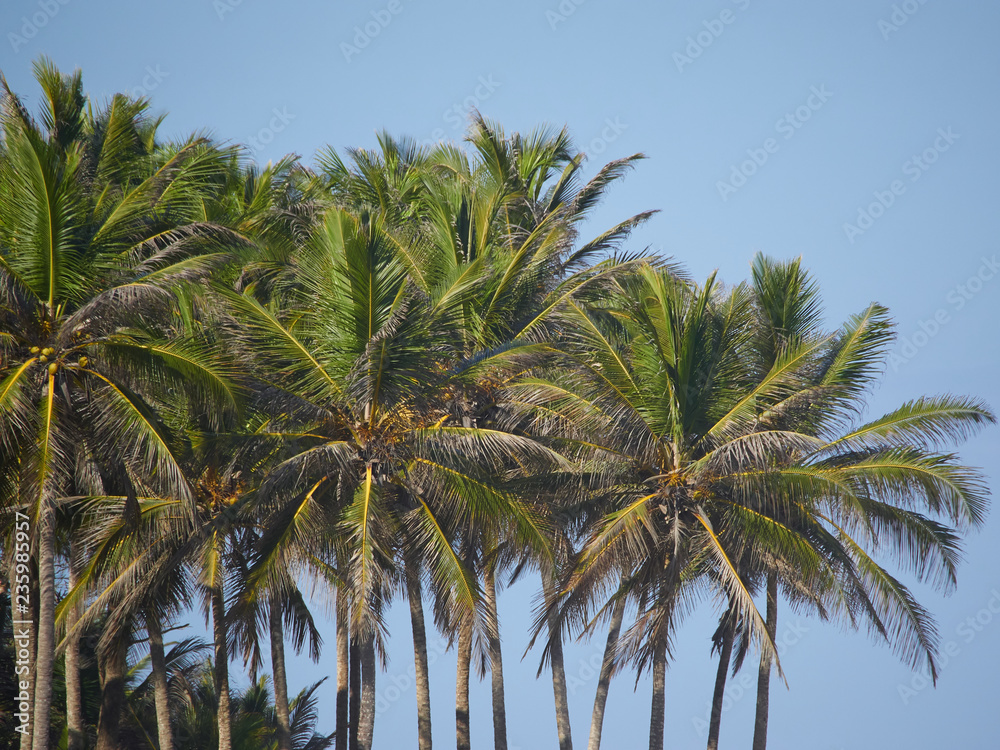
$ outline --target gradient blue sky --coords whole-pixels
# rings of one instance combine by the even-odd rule
[[[385,0],[354,2],[234,0],[131,1],[5,0],[0,10],[0,69],[31,106],[37,101],[30,62],[45,53],[66,71],[80,66],[88,91],[100,98],[121,90],[151,96],[156,109],[169,111],[164,133],[179,136],[205,128],[220,139],[256,144],[261,162],[294,151],[309,161],[323,145],[372,147],[377,129],[416,137],[460,139],[470,105],[512,130],[565,123],[594,163],[641,151],[649,156],[594,215],[593,231],[646,208],[661,209],[630,247],[650,246],[683,262],[697,279],[718,268],[725,281],[739,282],[757,250],[782,258],[800,255],[822,285],[831,326],[876,300],[893,310],[901,340],[870,405],[873,414],[925,393],[976,394],[999,408],[997,322],[1000,318],[997,103],[1000,7],[980,0],[851,0],[823,3],[753,0],[671,3]],[[949,597],[917,588],[940,625],[943,645],[952,644],[936,690],[867,638],[783,610],[778,630],[790,690],[774,682],[770,747],[858,750],[892,747],[999,747],[1000,573],[996,560],[1000,526],[995,514],[969,539],[958,591]],[[512,587],[501,599],[511,750],[556,747],[550,682],[534,679],[537,653],[520,662],[534,581]],[[676,659],[668,672],[667,715],[669,747],[703,747],[696,721],[706,716],[716,667],[708,655],[715,605],[708,601],[678,634]],[[612,685],[605,736],[610,750],[646,747],[650,685],[625,675]],[[584,747],[595,680],[587,661],[603,647],[600,639],[571,647],[567,656],[576,744]],[[432,671],[435,741],[442,747],[453,745],[454,652],[440,654]],[[412,687],[380,714],[375,740],[377,749],[416,747]],[[754,683],[748,689],[731,682],[721,747],[750,746]],[[379,696],[413,663],[407,619],[396,607],[389,673],[380,680]],[[992,429],[960,449],[966,461],[985,467],[994,486],[999,429]],[[335,670],[330,627],[321,665],[298,661],[290,677],[294,689]],[[474,745],[491,745],[488,683],[473,694]],[[333,731],[333,678],[323,689],[322,729]]]

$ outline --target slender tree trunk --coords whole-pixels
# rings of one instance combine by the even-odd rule
[[[270,641],[277,727],[278,750],[292,750],[292,744],[284,646],[284,639],[281,602],[273,595],[270,600],[269,611]]]
[[[336,750],[348,750],[349,696],[350,652],[347,619],[348,615],[346,606],[343,600],[343,594],[338,591],[336,607],[337,684],[336,715]]]
[[[119,638],[102,660],[104,675],[102,687],[102,696],[98,727],[97,750],[121,750],[120,733],[122,713],[126,703],[125,689],[127,649],[127,644],[123,638]]]
[[[361,701],[359,721],[359,750],[372,750],[375,719],[376,689],[376,677],[377,669],[373,638],[369,636],[362,642],[361,659],[362,682],[361,689]]]
[[[731,624],[727,622],[723,635],[723,640],[720,652],[720,658],[714,690],[707,746],[707,750],[718,750],[718,743],[721,723],[724,695],[729,667],[731,660],[735,632]],[[732,619],[727,616],[727,620]]]
[[[156,614],[147,611],[145,618],[149,642],[151,669],[157,724],[159,750],[173,750],[173,741],[170,712],[166,662],[162,628]]]
[[[612,615],[594,703],[588,750],[600,750],[604,716],[614,661],[614,657],[623,620],[626,600],[622,597],[616,600],[612,610]]]
[[[766,750],[769,707],[769,688],[771,669],[771,662],[762,653],[758,676],[756,714],[752,750]],[[776,636],[777,618],[777,575],[769,572],[767,580],[766,619],[766,628],[773,642]]]
[[[665,697],[666,645],[661,638],[654,647],[652,675],[653,681],[649,741],[649,750],[664,750]]]
[[[556,597],[556,585],[553,576],[542,571],[543,594],[549,608],[547,618],[550,640],[550,656],[557,729],[560,750],[572,750],[572,739],[562,639],[558,619],[558,614],[554,608]]]
[[[65,682],[66,698],[67,750],[84,750],[85,729],[82,705],[80,670],[80,635],[72,633],[80,617],[80,609],[78,604],[68,609],[66,617]],[[69,587],[71,591],[78,584],[78,571],[71,551],[69,565]]]
[[[232,750],[231,727],[231,703],[228,673],[228,652],[225,603],[221,571],[211,591],[215,661],[215,685],[218,704],[218,719],[219,750]]]
[[[471,750],[470,715],[469,692],[473,630],[471,622],[461,622],[457,650],[456,695],[456,728],[457,750]]]
[[[53,684],[53,672],[55,645],[54,620],[56,600],[55,581],[55,509],[45,502],[40,517],[38,557],[39,572],[38,617],[35,666],[34,711],[31,719],[34,726],[32,746],[33,750],[49,750],[49,733]]]
[[[488,649],[490,662],[495,750],[507,750],[507,736],[502,656],[497,606],[495,574],[491,567],[487,566],[484,577],[486,605],[491,632],[488,637]]]
[[[408,552],[404,561],[406,582],[412,629],[414,654],[418,734],[418,750],[432,750],[430,689],[426,632],[422,602],[422,594],[419,565]]]
[[[349,673],[349,750],[359,750],[360,745],[359,740],[362,686],[361,653],[361,645],[356,635],[350,639]]]

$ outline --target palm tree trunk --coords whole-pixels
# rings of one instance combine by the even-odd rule
[[[269,613],[270,639],[275,704],[277,723],[277,732],[278,750],[292,750],[289,703],[288,698],[281,603],[275,595],[270,598]]]
[[[55,645],[54,620],[56,600],[55,581],[55,509],[45,502],[40,515],[38,558],[39,571],[38,616],[38,627],[35,651],[35,680],[34,709],[32,720],[34,727],[32,745],[33,750],[49,750],[49,732],[53,683],[53,672]]]
[[[162,630],[159,620],[154,613],[146,613],[146,627],[149,640],[151,671],[151,676],[153,685],[159,746],[159,750],[173,750],[173,741],[170,712],[167,672]]]
[[[653,681],[649,741],[649,750],[663,750],[664,743],[665,697],[666,645],[661,637],[654,646],[652,675]]]
[[[769,704],[769,687],[771,668],[771,662],[762,653],[758,676],[756,714],[752,750],[766,750]],[[776,638],[777,614],[777,575],[769,572],[767,580],[766,627],[772,641]]]
[[[349,696],[350,653],[346,606],[343,601],[343,594],[338,591],[336,607],[337,684],[336,715],[336,750],[348,750]]]
[[[714,690],[707,746],[707,750],[718,750],[718,743],[721,723],[724,695],[728,671],[731,660],[735,631],[731,624],[727,623],[723,635],[719,664]]]
[[[361,688],[361,700],[359,722],[359,750],[372,750],[375,717],[376,691],[376,676],[377,670],[373,637],[368,635],[362,643],[361,660],[362,683]]]
[[[409,553],[405,555],[404,566],[413,637],[418,729],[418,750],[432,750],[431,722],[431,710],[427,645],[425,623],[422,605],[422,591],[418,564]]]
[[[66,620],[65,678],[67,735],[67,750],[84,750],[84,734],[85,730],[82,703],[80,672],[80,635],[73,632],[80,616],[80,609],[78,604],[67,611]],[[78,584],[78,571],[71,552],[69,567],[69,587],[71,591]]]
[[[107,654],[103,658],[102,696],[98,727],[97,750],[121,750],[120,735],[121,718],[126,702],[125,690],[127,647],[125,638],[118,638]]]
[[[456,695],[456,728],[457,750],[471,750],[470,715],[469,693],[470,681],[470,671],[473,635],[471,622],[461,622],[457,648]]]
[[[500,642],[495,579],[495,571],[488,565],[484,574],[484,585],[489,625],[491,631],[488,637],[488,649],[490,662],[495,750],[507,750],[507,737],[501,641]]]
[[[218,750],[232,750],[231,727],[231,702],[228,675],[228,652],[224,593],[221,572],[211,591],[215,661],[215,685],[218,704],[218,727],[219,743]]]
[[[361,658],[361,645],[356,635],[350,639],[349,690],[349,750],[359,750],[359,736],[361,707],[362,681]]]
[[[543,570],[542,576],[543,592],[548,608],[547,622],[550,639],[550,656],[558,739],[560,750],[572,750],[572,742],[562,638],[557,612],[554,607],[556,596],[556,585],[552,576]]]
[[[592,716],[592,722],[587,750],[596,750],[600,749],[606,703],[611,679],[615,653],[623,620],[626,600],[622,597],[615,601],[612,612],[607,641],[599,677]]]

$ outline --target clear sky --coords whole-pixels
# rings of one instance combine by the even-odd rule
[[[786,0],[714,0],[707,2],[372,0],[349,2],[237,0],[128,1],[5,0],[0,8],[0,69],[32,106],[37,102],[30,62],[44,52],[66,71],[82,67],[86,89],[100,97],[124,90],[151,96],[156,109],[170,112],[164,132],[179,136],[204,128],[220,139],[253,144],[258,161],[295,151],[309,161],[323,145],[372,147],[377,129],[424,139],[461,138],[470,105],[514,131],[542,124],[567,125],[594,164],[639,151],[649,156],[594,216],[593,231],[645,209],[661,209],[630,247],[651,246],[682,261],[697,279],[717,268],[729,283],[744,279],[756,250],[783,258],[800,255],[822,285],[831,326],[877,299],[893,311],[901,338],[871,405],[873,414],[925,393],[975,394],[1000,409],[998,326],[1000,320],[998,92],[1000,5],[974,0],[847,0],[811,4]],[[782,610],[778,630],[789,690],[773,682],[770,747],[860,750],[891,747],[984,749],[1000,747],[1000,566],[996,563],[1000,521],[994,512],[983,530],[968,539],[958,592],[947,598],[920,587],[920,597],[936,616],[950,653],[935,690],[870,639]],[[537,653],[520,662],[534,580],[508,590],[501,600],[511,748],[531,750],[556,747],[550,681],[535,679]],[[697,721],[706,717],[715,671],[708,644],[715,620],[712,601],[680,631],[667,682],[668,744],[676,749],[705,746]],[[612,684],[605,735],[609,750],[646,747],[650,684],[625,675]],[[567,659],[576,745],[585,746],[596,672],[586,662],[603,647],[603,637],[570,648]],[[440,747],[454,746],[454,651],[437,657],[432,673],[434,738]],[[384,706],[375,731],[377,749],[416,747],[412,686]],[[721,747],[748,747],[752,731],[753,682],[730,684]],[[407,617],[396,607],[389,674],[381,678],[380,697],[413,664]],[[966,461],[985,467],[995,488],[1000,429],[993,428],[960,449]],[[475,746],[491,745],[488,683],[477,685],[472,704]],[[327,646],[319,667],[296,661],[291,688],[335,672],[332,628],[327,627]],[[333,677],[323,689],[322,729],[333,731]]]

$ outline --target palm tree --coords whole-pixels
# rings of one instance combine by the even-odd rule
[[[983,523],[986,492],[980,472],[960,464],[955,455],[936,450],[945,441],[962,439],[995,418],[982,401],[945,396],[913,400],[877,419],[838,434],[788,468],[784,478],[796,485],[795,505],[799,511],[811,511],[816,534],[828,533],[846,552],[856,568],[858,581],[867,596],[860,614],[870,622],[870,630],[888,643],[909,667],[925,666],[936,679],[937,636],[931,614],[918,603],[906,586],[875,560],[893,560],[918,580],[948,590],[956,584],[960,531]],[[820,509],[802,499],[811,495],[826,505]],[[766,740],[766,725],[756,734],[760,745]]]
[[[39,582],[35,669],[35,727],[49,726],[54,652],[56,509],[78,467],[92,463],[125,482],[146,481],[160,493],[189,498],[167,428],[157,417],[150,396],[160,383],[183,389],[185,379],[209,380],[199,362],[169,342],[169,321],[163,316],[177,287],[208,272],[214,259],[204,245],[218,236],[198,221],[198,206],[213,193],[212,177],[218,169],[219,153],[197,138],[179,146],[160,146],[154,141],[157,122],[146,117],[146,103],[118,96],[95,115],[88,114],[80,73],[64,77],[48,60],[40,59],[34,69],[44,94],[40,123],[35,121],[3,80],[3,156],[0,160],[0,286],[4,353],[0,402],[7,467],[17,467],[17,498],[9,503],[22,506],[31,517],[37,552]],[[35,750],[48,746],[47,732],[40,729],[32,739]]]
[[[819,336],[819,297],[818,288],[801,269],[800,259],[788,264],[777,264],[758,253],[752,265],[752,278],[755,308],[758,312],[755,350],[762,367],[769,367],[779,356],[786,345],[797,340],[810,339]],[[771,661],[761,655],[758,677],[757,704],[753,745],[755,750],[763,750],[762,739],[766,734],[767,705],[771,666]],[[772,639],[776,637],[778,571],[772,568],[766,574],[766,626]]]
[[[194,551],[204,551],[204,524],[192,530],[183,501],[154,497],[105,497],[90,499],[79,514],[89,519],[86,539],[92,551],[76,585],[61,602],[59,618],[67,621],[67,642],[74,636],[66,614],[80,608],[84,599],[90,596],[89,604],[72,627],[79,632],[100,618],[103,624],[99,650],[106,666],[116,677],[116,683],[105,683],[101,727],[104,745],[118,747],[123,709],[127,703],[127,650],[137,639],[136,631],[145,630],[150,652],[150,682],[155,702],[158,743],[161,747],[173,746],[167,657],[163,640],[164,624],[168,624],[186,609],[192,596],[192,582],[199,576]],[[131,501],[137,505],[134,513],[122,509]]]
[[[419,281],[427,268],[440,269],[457,284],[439,289],[425,287],[433,299],[454,291],[457,285],[476,279],[475,294],[459,309],[465,361],[476,364],[470,376],[458,380],[461,390],[456,417],[465,426],[495,427],[502,406],[495,403],[496,385],[509,369],[497,352],[509,356],[546,340],[552,315],[571,299],[593,291],[606,278],[623,271],[624,264],[613,262],[594,268],[587,265],[596,257],[611,251],[652,213],[635,215],[594,239],[577,247],[578,225],[600,199],[606,189],[626,173],[642,155],[614,161],[602,167],[590,182],[578,184],[585,155],[574,153],[567,132],[544,129],[506,136],[501,128],[475,114],[467,140],[474,151],[475,161],[446,146],[430,155],[425,191],[418,195],[418,212],[429,228],[429,255],[423,255],[414,275]],[[547,653],[551,666],[560,748],[568,750],[572,745],[560,633],[551,631]],[[495,718],[505,713],[500,645],[495,611],[487,607],[491,633],[486,635],[493,672],[492,685]],[[457,705],[458,731],[462,736],[468,715],[467,700]],[[496,720],[495,745],[505,746],[506,721]],[[480,574],[485,584],[495,583],[496,571],[488,566]],[[483,546],[482,561],[497,560],[496,551]],[[552,565],[541,563],[543,581],[550,581]],[[468,674],[468,665],[460,665],[460,674]],[[459,647],[463,659],[469,650]]]
[[[751,352],[758,377],[765,377],[788,347],[821,339],[818,287],[801,268],[801,259],[780,265],[758,253],[752,265],[752,287],[755,316]],[[713,640],[713,650],[719,650],[720,658],[711,710],[708,743],[710,750],[718,746],[726,678],[739,625],[731,609],[727,607]],[[767,589],[765,626],[772,641],[776,636],[776,607],[775,590],[779,568],[787,573],[799,575],[811,565],[809,559],[777,562],[772,556],[767,567],[765,584]],[[750,582],[756,579],[753,559],[743,559],[740,564],[743,576]],[[769,680],[771,661],[761,656],[760,686]],[[796,582],[799,591],[815,592],[817,582]],[[745,648],[741,648],[734,671],[741,665],[746,652]],[[816,604],[820,614],[825,615],[823,606]],[[765,425],[784,428],[790,425]]]
[[[377,214],[356,215],[332,208],[311,242],[296,260],[296,273],[281,297],[270,302],[254,299],[252,288],[232,300],[242,325],[237,331],[255,351],[258,378],[264,382],[275,434],[283,432],[295,443],[290,456],[273,468],[258,494],[277,522],[265,534],[259,565],[268,566],[298,545],[316,559],[337,561],[319,531],[336,528],[349,556],[339,572],[349,601],[353,636],[358,645],[381,638],[377,604],[386,597],[400,568],[417,602],[418,558],[438,585],[454,590],[458,605],[472,614],[477,602],[477,587],[456,555],[448,533],[461,519],[482,521],[505,514],[525,538],[538,538],[533,513],[491,484],[489,475],[475,462],[495,455],[495,442],[505,438],[444,424],[449,412],[426,394],[449,378],[446,366],[453,343],[447,310],[429,310],[412,284],[387,227]],[[518,453],[526,452],[523,443],[512,438],[505,445]],[[421,623],[413,617],[418,652]],[[422,550],[419,558],[408,553],[409,546]]]
[[[300,189],[303,173],[295,157],[290,156],[262,168],[233,159],[224,191],[209,207],[208,216],[214,223],[231,228],[243,240],[234,247],[234,259],[223,274],[215,275],[215,289],[227,290],[247,284],[266,283],[275,270],[283,267],[296,244],[296,235],[309,229],[312,202],[304,198]],[[227,654],[240,646],[254,676],[260,667],[259,637],[265,627],[270,632],[272,673],[280,750],[291,750],[291,717],[284,663],[284,620],[292,628],[295,650],[300,650],[308,632],[313,659],[318,659],[321,639],[294,581],[285,571],[269,582],[249,575],[249,557],[243,551],[252,547],[258,537],[251,528],[258,522],[245,498],[233,496],[224,522],[238,528],[240,541],[224,557],[235,567],[223,577],[234,576],[233,609],[224,616],[236,626],[220,628],[227,631]],[[231,459],[224,467],[211,460],[198,468],[204,481],[199,485],[212,495],[214,486],[225,479],[238,479],[236,493],[250,493],[276,450],[274,437],[256,432],[263,420],[255,413],[223,432],[202,420],[198,426],[204,446],[199,455],[204,459],[214,455],[231,455]],[[213,349],[224,352],[228,363],[240,359],[219,336],[226,318],[217,295],[211,293],[197,300],[188,317]],[[229,690],[224,684],[227,668],[216,666],[220,700],[226,702]],[[212,599],[213,619],[226,608],[225,597]],[[239,373],[244,387],[253,388],[245,373]]]
[[[149,656],[128,665],[125,688],[127,709],[121,731],[123,747],[134,747],[144,743],[162,749],[164,738],[174,748],[177,717],[192,704],[191,686],[196,683],[204,666],[208,645],[196,639],[189,639],[164,645],[162,656],[162,675],[155,670],[152,663],[154,659],[152,641]],[[161,702],[167,705],[167,716],[163,718]],[[161,700],[160,689],[166,690],[165,700]],[[167,731],[162,730],[166,721]]]
[[[802,600],[802,590],[819,597],[818,608],[825,615],[823,600],[855,625],[854,607],[860,604],[860,614],[913,665],[923,658],[934,673],[933,623],[903,585],[872,558],[894,558],[922,579],[947,588],[956,582],[957,531],[980,523],[985,500],[980,474],[957,463],[956,456],[934,452],[937,445],[963,438],[995,418],[981,402],[948,396],[914,401],[883,417],[844,433],[853,415],[862,411],[866,390],[880,370],[892,332],[885,309],[875,305],[850,320],[834,336],[820,337],[817,323],[820,313],[818,291],[798,262],[780,263],[758,255],[752,265],[753,290],[758,314],[756,353],[764,370],[799,340],[820,339],[825,343],[800,391],[760,411],[758,419],[765,428],[794,430],[823,440],[812,449],[776,457],[788,468],[780,488],[791,495],[770,504],[772,516],[790,501],[792,510],[781,513],[782,522],[800,528],[825,555],[841,557],[840,571],[848,570],[850,578],[831,590],[799,581],[800,569],[776,558],[766,562],[767,627],[773,638],[776,626],[779,580],[789,596]],[[761,657],[753,748],[763,750],[766,740],[770,660]],[[954,530],[925,515],[925,511],[959,528]],[[846,608],[842,586],[855,605]],[[791,487],[783,481],[794,476]]]
[[[818,291],[800,265],[755,258],[751,284],[722,290],[713,277],[698,288],[661,261],[607,257],[650,213],[640,214],[581,244],[580,222],[640,155],[605,164],[588,183],[565,129],[511,134],[475,115],[465,151],[446,144],[432,151],[381,134],[377,151],[324,152],[316,175],[290,157],[261,169],[202,138],[163,144],[145,101],[116,95],[105,107],[88,102],[79,72],[66,77],[44,58],[34,67],[44,98],[36,120],[0,76],[0,497],[6,533],[15,510],[31,520],[33,734],[21,739],[22,750],[42,750],[60,730],[57,653],[64,649],[67,746],[79,748],[96,729],[98,750],[143,744],[171,750],[199,747],[319,750],[334,740],[314,733],[316,685],[289,698],[284,639],[318,657],[319,638],[299,588],[309,578],[335,589],[337,605],[337,746],[370,750],[375,728],[375,677],[387,636],[383,613],[396,592],[406,594],[415,652],[418,746],[432,748],[425,594],[440,629],[458,640],[456,730],[459,749],[470,746],[468,688],[474,645],[490,668],[495,747],[506,748],[506,712],[497,588],[526,569],[540,571],[542,584],[534,635],[547,634],[539,673],[550,663],[560,750],[572,750],[562,643],[566,635],[609,624],[588,750],[598,750],[611,674],[629,664],[653,675],[649,747],[663,748],[666,666],[683,612],[710,597],[721,611],[712,649],[719,652],[708,746],[718,746],[727,676],[759,650],[756,750],[764,747],[779,598],[855,627],[863,623],[911,665],[935,666],[936,637],[930,616],[884,563],[946,590],[955,584],[960,533],[982,522],[986,500],[982,477],[945,449],[995,419],[979,400],[946,396],[916,399],[875,420],[856,424],[892,333],[888,312],[875,304],[830,335],[820,330]],[[163,642],[197,587],[212,623],[214,659],[205,665],[198,645]],[[265,677],[241,692],[229,685],[229,655],[240,650],[256,678],[269,632],[273,697]],[[86,696],[92,649],[100,672],[100,707]],[[129,658],[147,640],[149,660]],[[56,607],[63,570],[70,588]]]
[[[595,269],[587,266],[593,259],[614,249],[650,212],[629,219],[577,248],[578,226],[608,188],[628,170],[640,156],[615,161],[603,167],[589,183],[579,184],[584,155],[574,154],[567,132],[544,129],[507,137],[499,127],[476,114],[467,137],[472,155],[446,145],[431,152],[381,133],[377,151],[350,151],[350,165],[331,150],[321,155],[321,182],[334,203],[358,211],[371,211],[383,216],[404,249],[400,255],[412,283],[428,297],[435,313],[450,311],[452,328],[463,344],[456,353],[465,363],[452,367],[455,374],[446,397],[455,423],[467,428],[493,427],[495,385],[504,378],[507,357],[537,347],[549,335],[548,320],[556,309],[620,270],[621,263],[612,262]],[[553,680],[562,748],[571,746],[561,646],[556,635],[551,642]],[[420,746],[429,746],[429,691],[422,657],[416,654]],[[461,699],[456,708],[457,732],[465,737],[468,718],[468,701]],[[503,682],[493,677],[495,713],[503,714]],[[491,660],[500,672],[499,640],[484,632],[483,637],[493,645]],[[467,624],[458,649],[466,662],[471,636]],[[488,607],[483,614],[491,633],[498,627]],[[497,722],[495,742],[503,744],[505,721]],[[459,666],[459,690],[469,672],[468,662]],[[492,559],[488,550],[474,559]],[[419,624],[414,637],[423,641]],[[462,616],[445,618],[461,624]],[[423,616],[413,609],[415,623]],[[476,576],[486,582],[484,570]]]
[[[194,639],[188,639],[171,646],[165,657],[172,730],[178,750],[199,750],[217,745],[218,723],[215,715],[216,697],[212,662],[204,657],[210,646]],[[230,718],[233,746],[237,750],[277,749],[279,729],[276,710],[266,678],[261,678],[244,691],[234,691]],[[129,717],[123,728],[124,747],[157,746],[153,738],[152,726],[156,723],[151,674],[148,657],[128,666],[126,689]],[[314,730],[318,715],[315,693],[322,681],[306,688],[290,700],[290,729],[292,750],[323,750],[332,746],[332,736],[319,735]]]
[[[97,601],[111,607],[127,625],[117,637],[126,640],[137,617],[143,621],[150,641],[153,678],[160,718],[158,726],[160,746],[172,745],[167,710],[160,623],[179,613],[189,600],[187,582],[196,577],[205,593],[206,611],[211,614],[216,652],[216,694],[223,709],[229,701],[228,662],[230,632],[226,611],[226,581],[234,576],[229,561],[238,554],[230,544],[231,534],[239,528],[236,507],[244,486],[240,475],[251,476],[252,457],[243,446],[226,461],[218,461],[220,441],[232,440],[240,390],[235,373],[218,340],[219,327],[213,299],[200,288],[182,298],[172,336],[173,345],[202,370],[185,373],[196,380],[210,375],[212,380],[203,386],[206,396],[195,399],[181,392],[174,393],[171,416],[173,433],[186,436],[181,462],[195,502],[180,514],[188,521],[178,526],[171,503],[153,503],[153,508],[169,508],[168,514],[154,516],[152,527],[109,528],[102,544],[111,554],[94,552],[89,576],[91,589],[101,589],[100,577],[104,575],[108,587]],[[287,175],[295,168],[292,160],[259,172],[254,168],[241,168],[234,154],[225,154],[216,178],[221,190],[202,203],[207,228],[225,239],[227,255],[241,256],[256,248],[262,235],[276,245],[282,238],[280,199],[287,196]],[[218,711],[219,733],[224,748],[231,734],[229,709]],[[277,691],[279,716],[288,718],[287,696],[283,680]],[[225,269],[216,278],[232,278],[234,273]],[[120,547],[127,537],[129,546]]]
[[[285,662],[285,634],[290,633],[293,647],[299,653],[308,639],[310,656],[315,662],[319,659],[322,639],[301,592],[287,569],[272,571],[272,580],[250,574],[251,556],[240,554],[239,549],[254,549],[260,542],[257,534],[245,533],[235,551],[239,594],[229,613],[231,618],[230,637],[234,648],[242,648],[243,662],[250,667],[251,678],[255,680],[263,662],[260,639],[266,629],[269,637],[272,677],[278,734],[278,750],[292,750],[291,710],[288,697],[287,674]]]
[[[554,137],[542,132],[523,139],[517,135],[508,140],[493,126],[479,120],[470,139],[481,155],[481,165],[473,169],[462,156],[445,148],[429,156],[409,144],[380,135],[380,153],[352,151],[354,166],[350,168],[332,151],[323,156],[324,180],[334,202],[360,212],[377,212],[401,250],[399,257],[411,283],[428,297],[432,315],[463,337],[463,348],[439,357],[443,363],[458,356],[464,361],[439,398],[462,428],[475,428],[487,419],[490,407],[482,373],[508,341],[529,330],[541,329],[546,313],[594,278],[585,274],[567,279],[568,273],[582,266],[587,258],[612,247],[649,214],[633,218],[576,252],[569,252],[575,233],[573,226],[633,160],[611,164],[583,189],[573,187],[581,159],[569,160],[565,131]],[[430,746],[430,709],[423,619],[417,561],[403,557],[403,568],[414,631],[419,733],[422,748]],[[498,713],[502,713],[502,681],[495,681]],[[494,639],[493,659],[499,672],[498,641]],[[558,178],[545,195],[541,189],[555,174]]]
[[[594,705],[592,710],[591,727],[588,740],[588,750],[600,750],[605,709],[615,662],[615,656],[621,629],[624,618],[625,599],[621,597],[615,600],[611,612],[607,638],[596,690]]]
[[[234,613],[227,611],[230,604],[240,601],[246,561],[243,549],[253,541],[253,517],[242,514],[246,494],[257,480],[259,464],[275,451],[272,444],[257,441],[249,428],[254,418],[243,415],[246,376],[233,367],[234,357],[221,340],[224,313],[213,290],[200,289],[184,298],[180,314],[179,334],[210,355],[218,381],[217,398],[211,409],[189,399],[178,405],[178,428],[192,437],[183,465],[195,496],[194,532],[164,540],[170,545],[168,569],[179,565],[195,576],[203,592],[206,618],[211,617],[215,655],[215,692],[220,708],[218,713],[220,748],[229,748],[232,738],[228,666],[233,647],[239,638],[255,672],[259,666],[256,635],[257,615],[253,605],[243,619],[250,621],[250,627],[230,628]],[[301,220],[292,207],[297,193],[294,184],[299,168],[293,156],[262,168],[241,163],[238,152],[232,151],[218,176],[219,190],[203,207],[205,221],[226,235],[226,262],[213,277],[214,286],[224,288],[286,256]],[[275,613],[268,627],[280,638],[271,646],[280,741],[284,750],[291,741],[290,712],[285,678],[281,613]],[[305,628],[311,631],[315,656],[319,638],[310,617],[292,617],[297,649],[301,644]],[[293,584],[286,589],[297,594]]]
[[[773,643],[736,566],[744,540],[721,533],[721,510],[733,506],[742,471],[761,462],[769,448],[803,442],[797,435],[778,432],[755,434],[747,406],[784,395],[794,383],[797,361],[808,353],[804,345],[776,364],[763,378],[752,379],[743,367],[751,328],[750,298],[744,286],[718,293],[711,278],[703,288],[690,288],[670,272],[646,267],[636,278],[620,280],[618,293],[601,306],[573,307],[571,319],[576,327],[562,360],[562,372],[548,378],[529,378],[511,387],[512,396],[536,414],[536,429],[559,435],[562,445],[572,446],[605,478],[597,491],[611,497],[611,509],[591,534],[570,583],[570,603],[624,568],[627,588],[616,597],[633,597],[639,609],[638,620],[625,634],[618,650],[642,668],[652,665],[654,686],[649,747],[662,746],[664,672],[669,641],[678,617],[678,604],[705,586],[725,592],[736,615],[747,624],[749,636],[772,654]]]

